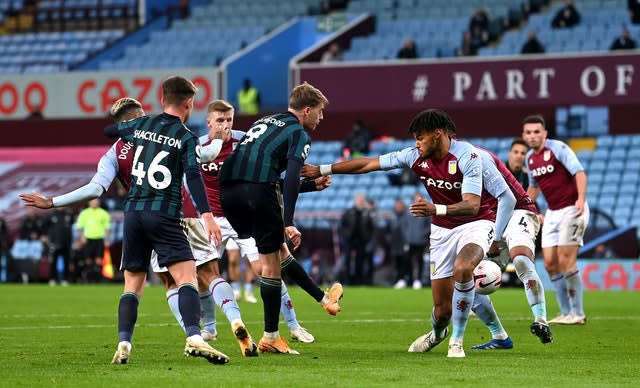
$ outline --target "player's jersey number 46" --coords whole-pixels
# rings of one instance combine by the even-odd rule
[[[142,185],[145,178],[145,176],[150,186],[156,189],[165,189],[171,184],[172,178],[170,170],[160,162],[170,153],[166,151],[160,151],[154,158],[146,170],[143,162],[139,162],[138,160],[141,153],[144,148],[143,146],[137,146],[135,152],[131,174],[136,177],[135,182],[136,185]],[[155,178],[162,176],[160,180]]]

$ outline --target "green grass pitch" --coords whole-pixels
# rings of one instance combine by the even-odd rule
[[[441,386],[596,387],[640,387],[640,294],[629,292],[601,292],[584,294],[588,321],[585,326],[553,326],[554,342],[543,346],[529,331],[531,317],[523,291],[519,289],[502,289],[491,296],[504,325],[514,342],[513,350],[472,351],[469,346],[487,341],[489,333],[477,318],[471,318],[465,337],[466,359],[446,359],[446,341],[429,353],[408,353],[407,348],[416,337],[429,330],[429,318],[432,304],[430,290],[399,290],[379,288],[346,288],[341,313],[336,317],[329,316],[312,299],[297,288],[290,289],[299,320],[317,338],[314,344],[291,343],[301,356],[263,354],[255,358],[242,358],[225,316],[218,310],[219,339],[211,344],[231,357],[230,363],[223,366],[209,364],[204,359],[183,357],[184,336],[170,313],[161,286],[147,287],[141,303],[130,362],[126,365],[110,365],[117,342],[117,308],[121,285],[52,287],[41,285],[1,285],[0,290],[0,360],[0,386],[138,387],[250,387],[261,386],[284,387],[418,387]],[[243,318],[257,341],[262,333],[262,305],[240,302]],[[549,317],[557,313],[555,296],[547,292]],[[288,336],[287,325],[280,323],[281,334]]]

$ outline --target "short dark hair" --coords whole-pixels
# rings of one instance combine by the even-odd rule
[[[545,121],[542,115],[538,114],[534,115],[531,115],[524,118],[523,124],[534,124],[538,123],[541,124],[544,129],[546,129],[546,126]]]
[[[456,127],[453,121],[447,113],[441,110],[435,109],[429,109],[421,112],[417,115],[415,117],[410,124],[408,129],[408,133],[413,134],[424,131],[433,131],[437,129],[442,129],[448,134],[449,132],[456,133]]]
[[[510,149],[512,149],[514,145],[522,145],[529,149],[529,145],[527,143],[523,138],[518,137],[514,139],[511,144]]]
[[[162,88],[165,104],[172,105],[177,105],[181,104],[196,94],[197,88],[191,80],[181,76],[171,76],[163,81]]]

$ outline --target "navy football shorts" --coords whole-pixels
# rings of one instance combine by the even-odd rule
[[[279,250],[285,240],[282,204],[280,200],[281,196],[277,185],[270,183],[230,182],[221,187],[221,203],[225,216],[238,234],[239,238],[245,238],[254,237],[259,253],[268,254]]]
[[[158,254],[158,261],[161,266],[169,266],[174,263],[189,260],[194,260],[193,255],[188,242],[186,233],[181,225],[180,218],[172,217],[160,212],[144,211],[131,211],[125,213],[123,247],[121,269],[133,271],[147,271],[150,264],[151,251],[155,250]]]

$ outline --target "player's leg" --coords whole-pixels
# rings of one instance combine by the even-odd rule
[[[432,278],[431,282],[433,306],[430,321],[432,330],[427,333],[416,338],[410,346],[407,352],[428,352],[444,340],[449,334],[449,325],[451,318],[451,296],[453,292],[453,284],[451,276],[446,278]]]
[[[542,226],[541,237],[541,243],[544,261],[544,267],[548,274],[552,284],[560,310],[559,314],[556,318],[549,320],[549,323],[559,323],[565,320],[570,312],[570,304],[564,274],[559,267],[558,256],[558,246],[560,239],[560,234],[559,230],[562,217],[562,210],[550,210],[548,209],[545,214],[544,222]]]
[[[146,271],[138,272],[129,271],[124,269],[124,279],[125,283],[123,293],[120,298],[118,309],[118,335],[119,341],[117,350],[112,360],[112,364],[126,364],[129,358],[132,346],[132,337],[137,319],[139,302],[142,295],[146,278]]]
[[[215,310],[216,304],[221,307],[227,316],[231,316],[230,321],[235,320],[240,321],[240,312],[230,286],[220,275],[217,261],[220,251],[213,248],[209,241],[202,221],[198,218],[183,218],[182,223],[183,227],[187,234],[188,241],[195,260],[201,311],[201,320],[203,324],[201,335],[205,340],[216,339],[217,334]],[[221,247],[223,250],[226,242],[223,236]],[[222,305],[229,305],[226,309]]]
[[[280,307],[280,298],[282,285],[279,250],[284,241],[284,225],[278,191],[272,186],[268,184],[237,183],[221,187],[221,203],[228,221],[235,230],[240,238],[254,237],[259,253],[259,257],[262,267],[262,275],[260,279],[260,294],[263,301],[264,321],[264,334],[259,343],[260,350],[267,352],[298,354],[294,350],[290,349],[286,341],[280,337],[278,326]]]
[[[462,344],[465,330],[475,297],[475,284],[473,274],[474,269],[484,256],[493,238],[493,223],[485,220],[480,220],[456,227],[453,232],[458,238],[457,245],[459,250],[456,257],[453,270],[454,288],[451,305],[456,307],[452,311],[452,332],[449,342],[449,348],[448,357],[460,358],[465,356]]]
[[[282,273],[286,274],[297,284],[318,302],[319,302],[328,314],[332,315],[336,315],[341,309],[338,302],[343,297],[343,288],[340,283],[336,283],[330,288],[328,292],[324,292],[313,280],[306,272],[293,256],[286,244],[282,244],[279,255],[283,258],[281,263]]]
[[[165,290],[165,294],[168,305],[177,322],[184,331],[184,324],[180,313],[178,299],[178,288],[173,278],[166,267],[161,267],[158,263],[158,256],[156,252],[152,251],[150,263],[152,270],[160,280]]]
[[[184,328],[187,336],[184,354],[188,356],[197,356],[202,357],[215,364],[224,364],[229,361],[229,357],[210,346],[202,337],[199,324],[200,314],[200,303],[196,285],[197,281],[195,263],[191,260],[168,263],[168,268],[171,275],[175,280],[178,288],[178,300],[179,310],[184,324]],[[160,252],[158,257],[162,258]]]
[[[300,325],[297,319],[296,313],[286,285],[283,280],[282,285],[280,311],[290,331],[291,338],[305,343],[310,343],[314,341],[313,335]],[[251,267],[251,271],[257,274],[259,280],[262,271],[262,267],[258,257],[255,241],[252,239],[238,239],[237,243],[240,247],[243,256],[247,257]]]
[[[262,268],[262,274],[260,278],[261,296],[264,306],[265,323],[264,334],[259,344],[260,349],[264,352],[298,354],[297,352],[290,349],[285,341],[283,341],[279,333],[278,324],[280,309],[280,303],[282,288],[282,284],[280,268],[280,258],[279,249],[277,251],[265,254],[260,252],[259,258]]]
[[[257,347],[250,335],[242,319],[240,310],[231,287],[221,276],[218,264],[219,252],[210,243],[205,229],[201,219],[197,218],[186,218],[181,221],[187,232],[189,244],[196,262],[198,286],[202,312],[202,318],[205,329],[201,333],[204,338],[207,333],[216,333],[215,320],[215,308],[216,304],[224,312],[231,325],[232,331],[238,342],[243,356],[258,356]],[[222,243],[220,248],[223,249],[228,239],[223,237]]]
[[[111,363],[118,364],[126,364],[129,359],[133,333],[137,319],[139,301],[142,296],[151,252],[151,241],[146,238],[137,212],[125,213],[124,227],[125,231],[123,242],[122,262],[121,268],[124,272],[124,289],[119,301],[118,312],[118,334],[119,342]]]
[[[246,257],[245,255],[241,255],[241,265],[244,266],[244,276],[245,274],[244,283],[244,294],[243,296],[245,301],[249,303],[257,303],[257,300],[254,294],[254,283],[257,276],[253,269],[248,261],[242,262]]]
[[[509,256],[515,267],[516,273],[523,285],[526,298],[531,309],[534,320],[530,327],[532,333],[540,338],[542,343],[552,342],[552,333],[547,323],[546,302],[543,284],[536,270],[534,262],[535,242],[540,226],[538,216],[532,212],[521,210],[516,210],[505,230],[504,236],[509,248]]]
[[[146,213],[140,212],[142,217],[145,221],[147,235],[153,243],[153,247],[158,255],[158,265],[167,267],[178,288],[178,306],[186,334],[185,355],[202,357],[215,364],[226,364],[229,360],[228,356],[212,347],[202,338],[200,330],[200,302],[197,287],[196,267],[192,252],[180,219],[166,216],[152,212]]]
[[[480,345],[472,346],[473,350],[510,349],[513,348],[513,343],[502,325],[489,296],[476,293],[473,304],[472,309],[476,316],[487,326],[493,338],[487,343]]]
[[[448,357],[460,358],[465,356],[463,348],[463,341],[464,335],[475,296],[475,285],[473,275],[473,270],[482,259],[484,255],[484,250],[480,245],[473,243],[468,243],[463,246],[458,255],[454,267],[454,286],[451,305],[456,307],[452,311],[452,332],[449,342],[449,348]]]
[[[242,319],[240,309],[234,297],[232,288],[220,275],[216,259],[200,264],[197,268],[198,279],[201,292],[201,302],[204,308],[205,304],[213,308],[217,305],[224,313],[231,325],[232,331],[238,342],[243,356],[258,356],[257,347],[249,333]],[[203,291],[206,295],[206,299],[202,298]]]
[[[558,323],[573,324],[584,324],[586,319],[583,304],[583,286],[581,276],[576,262],[579,246],[558,246],[558,256],[559,264],[565,279],[568,298],[571,312],[566,320]]]
[[[452,278],[453,272],[453,265],[456,255],[456,250],[453,237],[454,233],[449,229],[444,228],[433,225],[430,236],[431,257],[430,270],[433,306],[431,317],[431,331],[418,337],[410,346],[408,352],[427,352],[440,343],[448,336],[449,332],[448,326],[450,322],[452,313],[452,306],[453,282]]]
[[[234,296],[236,300],[240,300],[241,296],[242,286],[241,272],[240,268],[241,256],[239,248],[233,246],[235,245],[232,238],[227,242],[226,251],[227,258],[228,264],[228,278],[234,292]]]
[[[583,242],[583,237],[589,217],[589,208],[585,204],[585,210],[581,216],[575,217],[575,208],[570,206],[560,226],[558,249],[558,255],[559,269],[564,275],[571,312],[567,319],[558,323],[573,324],[584,324],[586,321],[583,304],[583,285],[576,261],[579,249]]]
[[[285,281],[282,282],[281,303],[280,310],[290,331],[290,335],[293,340],[305,343],[311,343],[315,340],[314,336],[303,327],[298,322],[294,306],[289,294]]]
[[[510,252],[517,275],[523,284],[525,295],[531,310],[534,320],[530,327],[531,332],[539,338],[543,344],[548,343],[553,341],[552,333],[547,321],[546,308],[546,300],[544,292],[544,287],[540,278],[536,271],[533,257],[533,253],[529,248],[522,246],[515,246]]]

